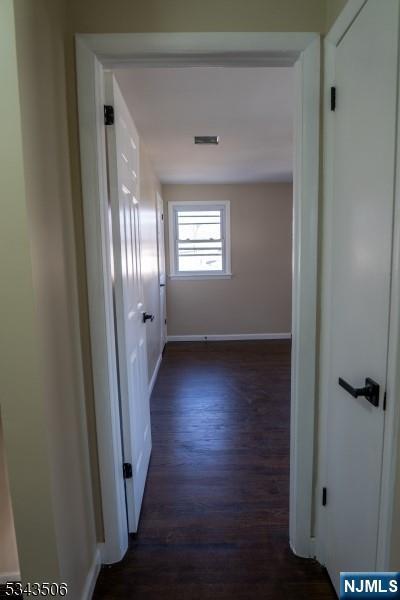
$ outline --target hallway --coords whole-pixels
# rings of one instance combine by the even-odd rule
[[[102,570],[94,596],[96,600],[125,600],[129,598],[152,600],[234,600],[327,600],[336,597],[325,572],[317,563],[295,557],[288,546],[290,341],[259,341],[249,342],[168,343],[151,402],[153,449],[138,535],[132,538],[130,550],[120,564]]]

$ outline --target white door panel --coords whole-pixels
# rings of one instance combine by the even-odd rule
[[[340,571],[366,571],[375,569],[377,545],[384,422],[383,404],[386,378],[393,212],[397,72],[398,0],[369,0],[338,45],[335,58],[335,79],[337,102],[334,118],[334,131],[332,220],[332,309],[330,322],[331,340],[327,454],[327,568],[337,590]],[[379,407],[375,407],[364,397],[355,398],[338,384],[339,376],[356,388],[364,386],[366,376],[374,379],[380,386]]]
[[[151,451],[151,439],[146,342],[146,326],[143,322],[144,305],[141,272],[140,230],[139,219],[139,139],[136,129],[115,79],[109,74],[106,84],[106,92],[107,102],[114,107],[115,122],[113,126],[107,126],[107,148],[114,264],[114,289],[120,387],[124,462],[132,464],[133,477],[125,480],[129,531],[133,532],[137,531],[143,494]]]
[[[160,324],[161,350],[162,352],[167,341],[166,310],[166,279],[165,256],[164,220],[164,214],[163,201],[159,193],[156,194],[157,214],[157,231],[158,253],[158,267],[159,275],[160,297]]]

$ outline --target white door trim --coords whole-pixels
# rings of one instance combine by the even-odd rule
[[[392,556],[393,542],[399,535],[399,530],[394,528],[394,513],[398,508],[396,494],[396,480],[399,476],[398,472],[400,456],[400,357],[400,207],[400,77],[399,75],[398,83],[397,130],[396,134],[397,140],[395,175],[394,219],[392,257],[392,269],[390,309],[387,378],[387,397],[382,472],[382,485],[380,519],[377,555],[377,569],[382,570],[391,570],[394,566]]]
[[[156,205],[157,227],[157,257],[158,273],[159,295],[160,334],[160,357],[162,357],[167,340],[166,304],[166,271],[165,248],[165,236],[164,227],[165,223],[164,218],[164,203],[160,193],[157,190],[155,199]],[[161,273],[163,270],[163,281],[161,281]]]
[[[95,393],[96,415],[105,537],[102,561],[112,563],[121,559],[127,547],[125,512],[122,502],[123,493],[121,444],[118,417],[119,410],[115,387],[115,353],[114,336],[111,326],[112,308],[108,272],[109,258],[106,221],[107,191],[105,177],[102,74],[104,68],[135,64],[155,66],[292,66],[296,63],[298,89],[296,110],[297,122],[295,175],[297,186],[294,202],[294,229],[292,393],[290,514],[290,543],[294,551],[301,556],[311,556],[313,552],[312,519],[314,452],[316,345],[317,260],[319,172],[320,41],[319,35],[314,33],[224,33],[133,34],[82,34],[76,36],[77,81],[83,195],[89,298],[89,306]]]
[[[78,39],[76,45],[80,145],[82,160],[82,186],[89,302],[89,312],[95,403],[98,451],[105,543],[101,546],[102,562],[108,564],[120,560],[126,552],[128,545],[124,484],[122,472],[122,442],[121,438],[115,344],[111,273],[110,268],[110,248],[108,232],[108,193],[107,188],[104,119],[104,74],[102,65],[91,50]]]
[[[324,133],[323,188],[324,206],[321,238],[322,242],[321,285],[320,373],[318,395],[319,399],[318,456],[317,477],[315,501],[316,511],[316,556],[323,565],[326,557],[325,513],[321,504],[321,492],[326,483],[327,467],[326,463],[327,453],[326,445],[328,424],[327,415],[330,353],[329,318],[331,310],[332,284],[331,273],[332,237],[333,167],[334,133],[334,116],[329,109],[331,86],[335,86],[335,49],[361,10],[368,0],[349,0],[339,17],[325,39],[324,46]],[[385,416],[384,442],[382,468],[382,478],[377,557],[377,569],[383,571],[392,570],[391,557],[391,546],[394,535],[393,526],[396,474],[399,457],[400,383],[400,316],[398,308],[400,301],[400,157],[397,151],[392,262],[391,304],[389,334],[387,382],[387,408]],[[397,130],[398,148],[400,143],[400,105],[398,104]]]
[[[290,544],[295,553],[304,557],[313,555],[314,544],[312,540],[312,513],[315,445],[316,359],[317,338],[316,333],[317,296],[318,224],[319,179],[317,171],[319,167],[320,107],[320,80],[316,75],[320,70],[320,53],[319,40],[315,40],[303,51],[301,60],[295,64],[296,90],[294,141],[293,255],[292,310],[292,363],[291,386],[290,519]]]

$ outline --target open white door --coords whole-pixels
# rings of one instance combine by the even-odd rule
[[[143,295],[141,268],[139,205],[139,138],[134,124],[114,77],[109,74],[106,81],[106,101],[114,110],[114,123],[106,127],[110,205],[110,215],[113,241],[112,246],[114,269],[114,298],[120,393],[125,479],[129,532],[137,531],[151,450],[151,438],[146,341],[146,316]],[[130,465],[133,471],[130,477]]]
[[[337,591],[340,571],[376,571],[385,415],[384,409],[386,380],[391,272],[397,96],[399,0],[368,0],[337,45],[335,52],[336,105],[333,116],[333,190],[331,212],[332,251],[331,310],[329,325],[330,348],[327,423],[327,491],[325,512],[326,526],[326,565]],[[380,385],[378,390],[371,380]]]
[[[166,279],[165,256],[164,216],[163,200],[158,191],[156,195],[157,211],[157,229],[158,251],[158,265],[160,294],[160,323],[161,333],[160,337],[161,341],[161,352],[162,352],[167,341],[166,293]]]

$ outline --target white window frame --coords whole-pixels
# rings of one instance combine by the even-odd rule
[[[220,201],[216,200],[211,202],[203,201],[172,201],[168,202],[169,231],[169,258],[170,270],[169,277],[172,279],[227,279],[232,277],[231,268],[231,240],[230,201]],[[199,207],[204,210],[221,210],[221,229],[222,249],[223,269],[219,271],[198,271],[182,272],[178,270],[178,251],[177,228],[177,213],[179,209],[191,210]]]

